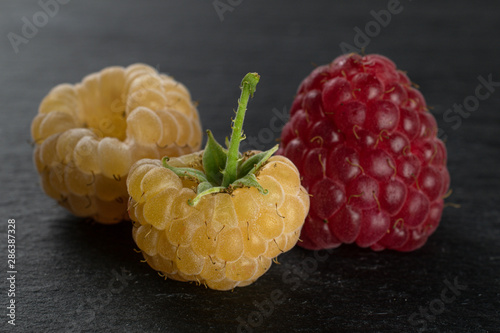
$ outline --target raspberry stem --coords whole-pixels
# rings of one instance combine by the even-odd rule
[[[169,158],[165,156],[162,161],[164,167],[173,171],[177,176],[190,179],[198,183],[195,198],[188,201],[188,205],[195,206],[205,195],[220,193],[231,193],[234,189],[244,187],[255,187],[261,194],[266,195],[269,191],[261,186],[256,177],[259,170],[278,149],[278,144],[267,151],[249,154],[242,156],[239,151],[240,142],[244,139],[243,130],[243,124],[246,110],[249,98],[253,96],[260,78],[257,73],[248,73],[243,79],[240,86],[241,93],[235,118],[232,123],[232,133],[228,149],[224,149],[215,139],[210,131],[207,131],[208,138],[206,146],[203,153],[202,160],[203,171],[187,167],[175,167],[168,164]]]
[[[245,115],[249,98],[252,97],[256,89],[256,85],[258,84],[260,77],[257,73],[248,73],[243,79],[240,86],[241,90],[240,98],[238,101],[238,107],[235,118],[232,125],[232,133],[229,146],[225,171],[223,177],[222,186],[227,187],[237,179],[237,170],[239,154],[239,145],[243,138],[242,135],[242,129]]]

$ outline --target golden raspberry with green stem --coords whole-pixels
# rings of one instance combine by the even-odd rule
[[[253,283],[269,269],[274,258],[293,247],[296,243],[309,208],[309,196],[301,185],[299,172],[293,163],[285,157],[271,155],[277,150],[278,146],[264,152],[252,151],[241,154],[238,146],[243,139],[242,126],[249,97],[254,93],[259,77],[256,73],[249,73],[242,79],[241,94],[230,140],[226,149],[219,145],[209,130],[206,150],[176,158],[144,159],[133,165],[127,180],[127,187],[130,195],[129,208],[130,217],[134,222],[133,237],[149,265],[166,277],[181,281],[193,281],[217,290],[228,290]]]
[[[164,155],[178,156],[199,150],[201,143],[201,126],[197,110],[187,89],[171,77],[159,73],[152,67],[142,64],[135,64],[128,67],[109,67],[85,77],[82,82],[75,85],[61,84],[52,89],[40,104],[39,112],[32,122],[31,131],[35,145],[34,158],[44,191],[77,216],[90,217],[101,223],[116,223],[128,217],[127,210],[128,195],[125,182],[131,165],[142,158],[159,158]]]

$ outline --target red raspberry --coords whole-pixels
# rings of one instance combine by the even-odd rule
[[[404,72],[397,70],[393,62],[382,56],[349,54],[338,57],[330,64],[316,68],[301,84],[290,111],[291,119],[284,127],[281,137],[282,143],[279,152],[292,160],[304,177],[303,184],[311,195],[311,209],[301,234],[303,241],[300,245],[309,249],[333,248],[343,243],[355,243],[361,247],[370,247],[374,250],[391,249],[402,251],[412,251],[422,246],[438,226],[443,208],[443,197],[448,190],[450,179],[446,164],[446,149],[442,141],[437,138],[437,123],[428,110],[423,96],[412,84]]]

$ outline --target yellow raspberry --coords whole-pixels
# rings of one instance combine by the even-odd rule
[[[202,142],[199,115],[188,91],[182,84],[144,64],[135,64],[128,67],[110,67],[89,75],[76,85],[62,84],[52,89],[40,104],[39,111],[32,123],[31,132],[35,144],[34,160],[44,191],[77,216],[90,217],[101,223],[116,223],[128,218],[127,209],[128,196],[126,182],[131,165],[140,159],[166,156],[178,156],[199,150]]]
[[[270,156],[276,151],[277,147],[265,152],[253,151],[242,155],[237,151],[242,137],[242,125],[248,99],[255,89],[259,76],[251,72],[242,80],[242,94],[237,114],[233,124],[233,132],[228,150],[219,145],[209,130],[205,150],[175,158],[164,158],[162,163],[157,159],[143,159],[132,165],[127,182],[127,188],[130,195],[129,214],[134,223],[133,238],[150,266],[168,278],[181,281],[192,281],[217,290],[227,290],[251,284],[266,272],[279,254],[289,250],[296,244],[309,209],[309,196],[301,185],[299,172],[291,161],[281,156]]]

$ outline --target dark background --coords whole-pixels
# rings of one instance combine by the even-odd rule
[[[386,54],[418,84],[446,137],[453,194],[448,201],[462,206],[445,208],[440,227],[423,248],[412,253],[375,252],[346,245],[331,252],[325,262],[315,261],[313,252],[297,248],[279,257],[280,265],[275,265],[253,285],[230,292],[217,292],[186,283],[162,280],[134,251],[130,222],[114,226],[95,225],[71,215],[41,192],[31,158],[30,123],[42,98],[58,83],[77,83],[85,75],[108,66],[144,62],[172,75],[187,86],[198,103],[204,129],[211,128],[219,140],[230,134],[230,117],[239,95],[238,85],[245,72],[256,71],[262,76],[255,97],[250,104],[245,126],[247,135],[257,138],[262,128],[269,128],[275,110],[289,109],[298,84],[317,65],[329,62],[340,54],[340,42],[354,45],[355,26],[362,30],[373,18],[369,11],[386,9],[389,1],[243,1],[224,13],[222,22],[211,1],[72,1],[60,6],[58,13],[15,53],[6,35],[11,31],[21,36],[24,16],[32,23],[34,14],[42,10],[37,1],[0,1],[0,117],[1,259],[1,330],[19,332],[236,332],[241,319],[258,327],[240,325],[240,331],[269,332],[417,332],[500,332],[500,211],[499,206],[500,86],[455,129],[442,118],[446,110],[474,95],[479,75],[500,82],[500,6],[498,1],[401,1],[402,12],[391,17],[391,22],[367,43],[366,52]],[[17,254],[16,327],[7,324],[6,235],[8,218],[16,218]],[[445,280],[468,287],[443,309],[439,308],[442,290],[448,287]],[[255,303],[268,305],[272,294],[283,293],[283,302],[259,311]],[[419,314],[419,308],[433,316],[424,321]],[[268,149],[273,143],[261,136],[260,142]],[[117,282],[115,272],[122,277]]]

